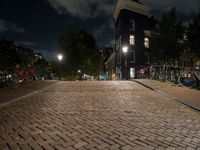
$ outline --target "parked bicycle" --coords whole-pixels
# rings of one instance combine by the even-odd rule
[[[200,66],[190,67],[185,67],[173,66],[155,65],[151,65],[149,68],[150,79],[152,79],[159,80],[164,82],[166,81],[173,82],[176,84],[178,84],[185,87],[192,88],[200,89]]]
[[[9,75],[6,76],[6,81],[5,82],[6,86],[8,86],[10,88],[17,88],[19,86],[20,80],[17,79],[16,75],[7,74]]]
[[[179,84],[181,84],[183,86],[191,88],[199,88],[200,84],[200,75],[199,70],[195,69],[191,70],[193,71],[184,71],[184,72],[180,74],[179,79]]]

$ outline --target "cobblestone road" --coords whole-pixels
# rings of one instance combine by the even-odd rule
[[[101,82],[96,81],[92,82],[58,82],[45,89],[41,92],[4,107],[0,107],[0,150],[5,149],[14,149],[12,150],[22,149],[26,150],[33,149],[39,150],[42,149],[75,150],[73,149],[88,150],[98,149],[107,150],[115,150],[119,149],[124,150],[188,150],[200,150],[200,113],[192,110],[150,90],[134,82],[124,81],[119,81]]]

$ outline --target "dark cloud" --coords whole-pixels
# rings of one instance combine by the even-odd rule
[[[16,45],[21,45],[31,47],[35,46],[34,47],[38,45],[37,43],[28,41],[18,41],[17,40]]]
[[[113,16],[115,4],[116,0],[4,0],[0,1],[0,38],[12,39],[25,46],[32,48],[45,54],[49,58],[54,58],[55,52],[58,48],[58,40],[61,35],[65,32],[69,31],[71,28],[79,26],[85,29],[90,33],[93,34],[96,40],[99,47],[109,47],[113,45],[115,36],[114,35],[114,25]],[[158,1],[154,0],[139,0],[143,3],[151,8],[151,14],[155,16],[159,17],[163,11],[168,11],[172,6],[176,6],[179,18],[188,21],[192,20],[193,13],[200,13],[200,0],[162,0]]]
[[[44,58],[48,60],[57,60],[57,58],[58,52],[53,50],[49,50],[48,48],[48,50],[42,49],[33,49],[35,53],[42,53]]]
[[[51,6],[60,14],[64,14],[68,13],[73,16],[77,17],[81,19],[85,19],[97,17],[102,14],[108,16],[106,15],[110,16],[112,13],[114,6],[112,0],[48,0]]]
[[[142,2],[150,7],[154,13],[154,15],[155,15],[159,16],[161,12],[166,11],[167,11],[173,7],[174,6],[176,7],[178,15],[185,16],[191,16],[191,14],[195,13],[199,13],[200,11],[200,1],[198,0],[162,0],[158,1],[152,0],[141,0],[141,2]]]
[[[0,20],[0,32],[11,32],[22,33],[20,34],[26,33],[26,30],[24,28],[20,27],[19,27],[15,24],[11,22],[1,19]]]

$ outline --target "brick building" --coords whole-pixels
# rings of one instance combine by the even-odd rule
[[[148,50],[149,48],[149,37],[151,33],[151,31],[155,31],[157,27],[156,22],[153,18],[154,17],[150,17],[149,12],[150,8],[141,3],[137,0],[117,0],[115,9],[114,13],[115,29],[115,45],[116,45],[115,49],[116,61],[115,59],[116,71],[116,75],[118,79],[124,79],[127,77],[128,79],[135,78],[137,77],[137,73],[141,67],[147,65],[149,62]],[[126,55],[126,57],[122,50],[124,46],[128,47],[128,51]]]

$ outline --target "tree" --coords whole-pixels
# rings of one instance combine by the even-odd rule
[[[153,34],[151,38],[151,43],[152,55],[154,60],[161,60],[167,62],[171,59],[174,59],[175,61],[175,58],[179,57],[180,53],[180,47],[179,38],[180,40],[183,36],[183,32],[182,23],[177,21],[176,12],[176,10],[174,6],[169,12],[166,12],[162,14],[161,19],[159,24],[160,26],[160,33],[158,34]]]
[[[17,52],[17,54],[22,61],[22,62],[24,65],[28,65],[29,63],[29,65],[33,64],[33,50],[29,48],[26,48],[22,46],[17,46],[16,50]]]
[[[96,69],[98,64],[98,53],[97,49],[96,42],[93,36],[83,29],[79,28],[74,28],[69,31],[65,33],[61,37],[59,40],[59,47],[60,51],[64,54],[65,58],[65,63],[64,63],[68,72],[68,73],[72,71],[77,72],[78,68],[79,69],[83,72],[90,74],[92,74],[96,73]]]
[[[193,19],[192,23],[189,25],[188,34],[187,32],[187,37],[189,44],[190,49],[192,53],[192,57],[194,62],[200,61],[200,13]]]
[[[0,40],[0,67],[15,67],[13,66],[19,63],[21,63],[21,60],[18,55],[16,51],[16,46],[14,42],[15,41],[8,41],[4,39]]]

